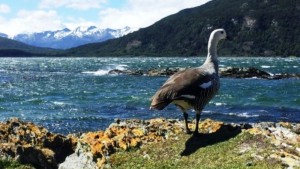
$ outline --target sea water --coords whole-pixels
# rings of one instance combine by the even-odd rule
[[[203,63],[204,57],[132,57],[111,57],[107,58],[0,58],[0,121],[5,121],[12,117],[17,117],[23,120],[34,122],[47,128],[51,131],[65,134],[105,129],[115,118],[126,119],[132,118],[147,119],[159,117],[183,119],[182,114],[173,104],[161,111],[155,111],[149,110],[150,98],[168,77],[157,77],[122,75],[108,75],[109,70],[115,69],[126,70],[146,70],[155,68],[164,69],[170,67],[196,67]],[[300,122],[300,79],[267,80],[255,78],[245,79],[221,78],[221,87],[218,93],[204,109],[201,118],[210,118],[227,122],[241,122],[279,121]],[[231,67],[253,67],[264,70],[272,74],[281,73],[300,73],[300,58],[244,58],[220,57],[220,68]],[[194,119],[195,113],[190,111],[190,118]]]

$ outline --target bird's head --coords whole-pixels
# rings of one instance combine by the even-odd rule
[[[210,39],[214,39],[218,41],[224,39],[228,38],[227,37],[226,31],[223,29],[218,29],[214,30],[211,34],[211,35]]]

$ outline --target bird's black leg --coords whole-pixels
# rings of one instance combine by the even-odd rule
[[[186,128],[186,133],[188,134],[192,133],[191,132],[188,126],[188,113],[184,111],[183,112],[184,117]]]
[[[198,130],[199,126],[198,128],[199,124],[200,116],[200,111],[196,111],[196,125],[194,133],[194,135],[199,135]]]

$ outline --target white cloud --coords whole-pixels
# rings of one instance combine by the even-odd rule
[[[63,7],[75,9],[82,10],[86,10],[94,8],[100,8],[102,4],[107,2],[107,0],[42,0],[39,5],[40,8],[45,9],[58,8]]]
[[[41,0],[40,6],[40,10],[19,10],[14,17],[10,18],[6,17],[0,15],[0,32],[8,34],[11,36],[19,33],[30,32],[39,32],[49,30],[58,30],[67,27],[71,29],[81,25],[86,26],[95,25],[104,28],[116,28],[118,29],[127,26],[134,28],[139,28],[148,26],[168,15],[173,14],[185,8],[193,7],[201,5],[210,0],[132,0],[127,0],[125,4],[119,8],[104,8],[100,6],[109,1],[107,0]],[[98,8],[102,9],[99,13],[99,20],[92,20],[86,17],[89,11],[85,11],[81,17],[74,17],[70,11],[66,12],[67,16],[60,16],[58,12],[63,10],[59,10],[55,11],[55,8],[68,8],[81,9]],[[2,12],[5,11],[5,7],[0,7]],[[10,12],[9,6],[6,12]]]
[[[106,9],[99,12],[100,18],[100,27],[120,28],[126,26],[134,27],[137,28],[146,27],[163,18],[167,16],[175,13],[183,9],[192,7],[199,6],[209,1],[210,0],[152,0],[128,0],[127,4],[123,8],[119,9],[113,8]]]
[[[74,29],[78,27],[79,26],[93,26],[98,25],[95,22],[86,20],[85,18],[81,18],[67,17],[65,20],[64,24],[67,28],[72,29]]]
[[[0,19],[0,32],[3,32],[10,35],[14,35],[18,33],[31,32],[38,32],[48,30],[56,30],[60,28],[61,29],[64,27],[60,17],[57,15],[56,11],[51,10],[49,11],[45,11],[41,10],[33,11],[22,10],[17,13],[17,17],[10,19],[11,20]]]
[[[10,7],[8,5],[4,4],[0,4],[0,13],[9,13],[10,11]]]

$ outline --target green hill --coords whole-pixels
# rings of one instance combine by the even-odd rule
[[[186,9],[165,18],[148,27],[122,37],[104,42],[85,45],[67,50],[68,55],[77,56],[121,56],[128,55],[165,56],[185,56],[206,55],[208,38],[211,31],[216,28],[224,28],[233,39],[233,41],[223,43],[220,54],[225,55],[248,56],[300,56],[300,27],[299,23],[300,19],[300,2],[296,0],[213,0],[203,5],[190,9]]]
[[[63,51],[54,49],[37,47],[31,46],[24,43],[13,40],[8,39],[6,38],[0,37],[0,57],[7,56],[59,56],[63,53],[61,52]]]

